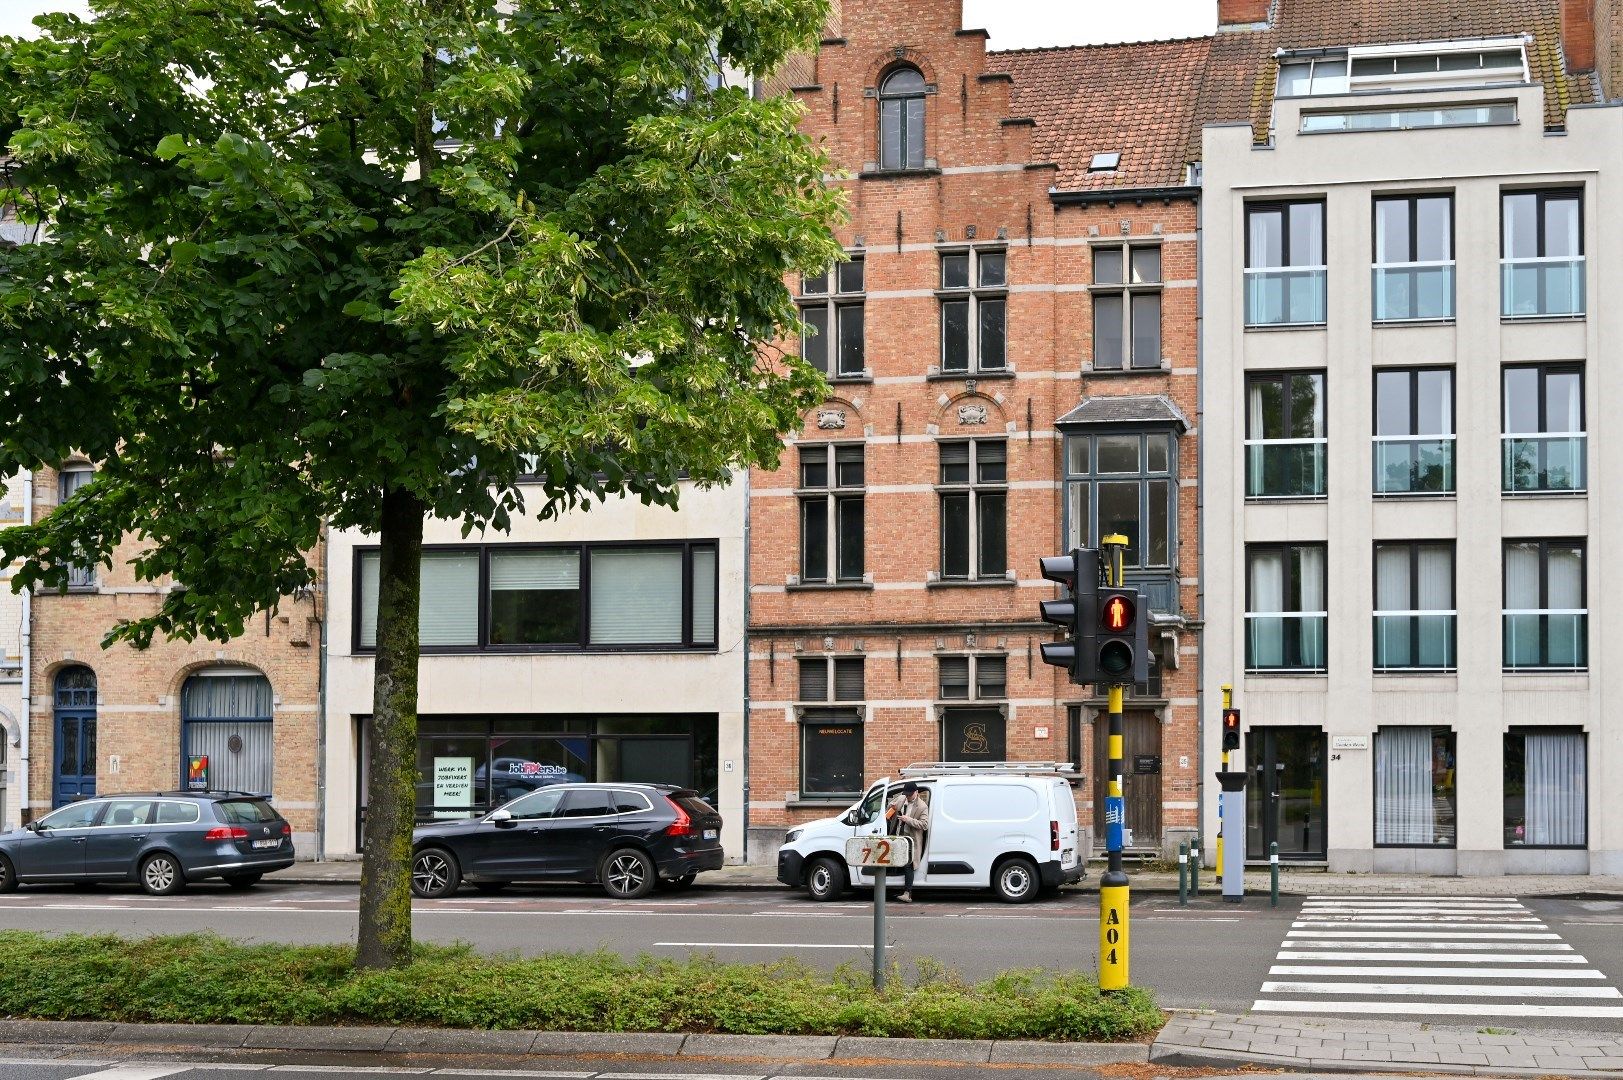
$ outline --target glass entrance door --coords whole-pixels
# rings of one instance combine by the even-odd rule
[[[1271,843],[1278,842],[1280,859],[1321,860],[1326,857],[1327,800],[1326,795],[1327,738],[1321,729],[1302,727],[1261,727],[1246,733],[1246,756],[1249,779],[1247,787],[1247,859],[1263,860],[1268,857]]]

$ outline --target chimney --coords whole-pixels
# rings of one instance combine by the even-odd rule
[[[1592,16],[1593,0],[1562,0],[1560,15],[1561,45],[1567,68],[1571,73],[1595,71],[1595,33]]]
[[[1269,21],[1270,0],[1217,0],[1219,26],[1245,25],[1263,23]]]

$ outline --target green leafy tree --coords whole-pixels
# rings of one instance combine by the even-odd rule
[[[827,0],[95,0],[93,21],[46,15],[38,41],[0,40],[0,123],[8,197],[48,230],[49,242],[0,250],[0,473],[51,465],[75,449],[100,462],[96,479],[37,525],[0,531],[0,561],[22,558],[17,587],[62,585],[70,564],[105,561],[123,536],[138,539],[137,576],[181,582],[152,615],[115,626],[107,641],[235,636],[249,616],[313,580],[306,558],[323,522],[377,532],[381,544],[375,678],[358,964],[399,965],[410,955],[409,844],[414,800],[420,550],[426,513],[502,529],[519,513],[549,516],[620,493],[674,506],[682,472],[701,484],[724,483],[735,466],[775,464],[783,434],[824,389],[818,372],[770,350],[795,324],[786,273],[819,269],[840,256],[829,227],[839,213],[822,154],[797,133],[795,104],[719,86],[719,68],[764,73],[818,33]]]

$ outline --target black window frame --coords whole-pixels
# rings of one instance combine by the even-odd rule
[[[1379,193],[1371,198],[1371,240],[1370,257],[1372,269],[1390,268],[1419,270],[1419,222],[1418,203],[1423,200],[1444,200],[1447,204],[1448,238],[1448,268],[1457,267],[1456,201],[1453,192],[1433,192]],[[1406,204],[1407,237],[1410,259],[1405,262],[1382,262],[1378,260],[1380,240],[1381,205],[1398,203]],[[1450,295],[1447,315],[1413,315],[1380,317],[1372,309],[1372,317],[1377,324],[1418,322],[1429,323],[1450,323],[1455,320],[1457,296]],[[1380,303],[1380,297],[1372,279],[1372,306]],[[1450,277],[1450,290],[1457,293],[1457,281]],[[1415,291],[1411,285],[1411,300]]]
[[[937,442],[938,458],[936,496],[939,524],[938,530],[939,580],[945,583],[1009,580],[1008,536],[1010,439],[998,438],[944,439]],[[948,500],[966,498],[966,574],[948,574]],[[985,565],[986,538],[981,519],[981,504],[989,498],[1001,498],[1003,507],[1001,543],[1003,570],[988,570]],[[967,478],[963,483],[945,480],[945,452],[948,446],[968,445]],[[1003,453],[1004,480],[1000,481],[980,481],[982,447],[998,445]]]
[[[822,373],[831,383],[868,381],[871,377],[866,360],[866,322],[865,315],[866,283],[865,250],[847,250],[847,260],[833,265],[817,277],[802,277],[800,294],[796,299],[801,321],[801,357]],[[862,320],[863,327],[857,354],[849,359],[844,346],[841,321],[853,313]],[[823,339],[821,365],[811,355],[808,311],[821,311],[824,328],[815,336]],[[858,288],[847,288],[847,276],[853,272],[859,277]]]
[[[1589,828],[1589,798],[1591,786],[1588,733],[1583,727],[1575,725],[1549,726],[1513,725],[1502,736],[1502,770],[1505,789],[1501,824],[1503,850],[1588,850]],[[1525,738],[1530,735],[1559,735],[1578,735],[1582,740],[1584,750],[1585,798],[1582,803],[1584,842],[1580,844],[1550,844],[1508,843],[1504,836],[1509,832],[1508,817],[1509,790],[1511,778],[1509,741],[1514,738],[1524,740],[1520,754],[1523,791],[1523,819],[1525,824]]]
[[[654,541],[636,540],[493,544],[424,544],[422,554],[453,552],[478,554],[478,608],[476,641],[470,644],[419,646],[419,655],[566,653],[624,653],[719,652],[721,608],[719,598],[723,569],[718,538]],[[674,550],[682,552],[682,641],[678,643],[630,643],[596,644],[590,643],[591,553],[616,550]],[[580,556],[579,588],[581,595],[580,635],[575,643],[491,645],[490,640],[490,555],[513,552],[576,549]],[[715,641],[697,641],[694,637],[694,554],[706,550],[712,553],[715,565],[710,598]],[[375,656],[377,646],[361,644],[361,610],[363,561],[380,553],[378,545],[357,545],[352,552],[350,640],[352,656]]]
[[[1321,562],[1324,575],[1321,587],[1328,610],[1328,582],[1329,574],[1328,543],[1320,541],[1305,542],[1270,542],[1248,543],[1244,545],[1245,572],[1244,613],[1246,617],[1244,657],[1246,672],[1252,674],[1318,675],[1328,673],[1330,619],[1326,617],[1324,635],[1324,663],[1321,667],[1301,664],[1300,637],[1287,634],[1282,637],[1283,662],[1279,665],[1259,666],[1252,655],[1249,617],[1254,614],[1273,615],[1305,614],[1300,607],[1273,612],[1255,612],[1253,604],[1251,563],[1254,553],[1276,551],[1281,554],[1282,592],[1287,598],[1294,592],[1299,596],[1302,590],[1299,583],[1292,587],[1295,562],[1289,557],[1292,551],[1303,549],[1316,549],[1324,553]],[[1292,651],[1298,663],[1290,663]]]
[[[1322,196],[1307,198],[1277,199],[1272,198],[1247,201],[1244,205],[1243,268],[1243,291],[1246,298],[1243,306],[1242,325],[1246,330],[1276,328],[1316,329],[1324,326],[1328,317],[1329,250],[1328,245],[1328,199]],[[1316,321],[1252,322],[1250,316],[1250,287],[1247,271],[1266,271],[1317,270],[1323,273],[1318,306],[1320,318]],[[1296,264],[1290,261],[1292,244],[1291,209],[1296,206],[1314,206],[1318,208],[1320,246],[1322,262],[1318,264]],[[1277,266],[1258,266],[1254,264],[1251,222],[1253,214],[1278,212],[1281,219],[1280,245],[1282,262]]]
[[[1245,500],[1249,502],[1322,501],[1328,497],[1328,452],[1330,411],[1328,405],[1328,371],[1324,369],[1298,369],[1278,370],[1266,369],[1247,371],[1244,376],[1242,406],[1244,413],[1244,431],[1243,442],[1246,449],[1246,458],[1243,462],[1246,489]],[[1323,436],[1308,443],[1320,445],[1323,462],[1320,469],[1323,480],[1323,489],[1314,492],[1273,495],[1252,492],[1249,451],[1251,443],[1285,445],[1297,441],[1292,437],[1267,439],[1252,432],[1250,401],[1253,384],[1275,380],[1280,383],[1282,407],[1281,416],[1283,430],[1290,431],[1293,427],[1293,398],[1289,390],[1290,380],[1300,377],[1315,377],[1319,380],[1317,397],[1322,413]]]
[[[1452,498],[1458,494],[1457,468],[1458,402],[1457,372],[1454,365],[1434,365],[1397,367],[1375,367],[1371,376],[1372,497],[1378,499]],[[1449,446],[1449,475],[1453,483],[1444,490],[1414,489],[1403,491],[1384,491],[1379,488],[1379,460],[1373,448],[1382,441],[1400,442],[1405,440],[1418,441],[1446,441]],[[1418,433],[1420,401],[1420,376],[1424,373],[1446,372],[1449,379],[1449,432],[1445,435],[1427,435]],[[1408,418],[1406,435],[1383,435],[1377,430],[1381,413],[1380,389],[1383,376],[1408,375]]]
[[[799,443],[795,493],[797,504],[798,536],[797,580],[803,585],[846,586],[865,583],[866,579],[866,514],[865,501],[867,462],[865,441],[827,440]],[[809,504],[821,505],[825,534],[823,539],[824,571],[821,577],[808,575],[808,552]],[[854,505],[862,523],[862,541],[855,556],[858,564],[853,574],[846,572],[843,563],[848,550],[841,540],[842,515]],[[841,484],[841,452],[855,449],[861,456],[862,484]],[[811,485],[806,483],[807,467],[817,455],[823,455],[824,485]]]
[[[1003,375],[1011,370],[1008,359],[1009,263],[1007,245],[981,245],[938,248],[938,270],[936,295],[938,302],[937,325],[939,339],[937,373],[943,376],[970,378],[986,375]],[[965,304],[964,366],[949,366],[947,324],[948,306],[954,304]],[[986,311],[982,304],[1001,304],[1000,326],[1002,346],[996,364],[987,363],[983,321]],[[981,285],[982,259],[987,256],[997,256],[1003,260],[1003,281],[999,284]],[[948,287],[945,273],[947,259],[967,257],[966,285]]]
[[[996,705],[955,702],[939,709],[938,730],[939,760],[945,762],[965,762],[970,763],[1008,760],[1008,718],[1006,709]],[[966,713],[983,714],[988,721],[995,721],[997,732],[992,745],[1001,745],[1001,754],[989,753],[983,757],[965,756],[955,751],[949,753],[948,730],[950,724],[964,722],[960,719]]]
[[[1124,569],[1168,572],[1176,565],[1178,552],[1179,462],[1179,435],[1171,425],[1162,427],[1126,428],[1119,430],[1092,429],[1066,432],[1063,447],[1064,504],[1062,516],[1065,536],[1076,541],[1071,546],[1097,548],[1098,490],[1100,484],[1137,482],[1139,489],[1139,534],[1124,552]],[[1139,470],[1135,473],[1101,473],[1097,471],[1098,439],[1135,436],[1139,441]],[[1167,563],[1147,563],[1143,557],[1151,547],[1151,484],[1160,481],[1167,483],[1166,537]],[[1149,468],[1148,439],[1167,438],[1167,471],[1161,472]],[[1080,524],[1074,520],[1075,488],[1085,485],[1088,489],[1087,522]],[[1082,440],[1087,442],[1087,471],[1075,471],[1073,446]]]
[[[1090,283],[1088,288],[1092,320],[1090,324],[1091,370],[1095,372],[1163,371],[1165,296],[1165,249],[1159,241],[1132,238],[1089,244]],[[1117,296],[1121,303],[1121,331],[1122,355],[1114,360],[1101,360],[1099,351],[1098,314],[1099,299]],[[1142,363],[1137,355],[1135,335],[1134,297],[1150,295],[1157,297],[1155,357]],[[1134,283],[1132,255],[1139,250],[1156,250],[1158,275],[1153,282]],[[1122,260],[1122,281],[1113,283],[1098,281],[1098,255],[1105,250],[1118,251]]]
[[[1451,816],[1452,840],[1443,843],[1415,844],[1380,841],[1379,760],[1373,747],[1371,751],[1371,804],[1372,846],[1379,849],[1453,850],[1458,848],[1459,832],[1458,732],[1446,725],[1411,725],[1383,724],[1376,728],[1374,735],[1377,746],[1383,732],[1400,728],[1419,727],[1430,732],[1434,742],[1439,732],[1446,733],[1448,741],[1448,752],[1456,774],[1449,792],[1449,808]]]
[[[797,725],[797,790],[799,798],[806,801],[837,801],[842,803],[861,797],[866,789],[866,758],[865,717],[863,708],[812,708],[803,710]],[[841,734],[841,738],[854,738],[861,752],[862,762],[857,785],[850,789],[813,790],[807,787],[809,744],[817,728],[848,728],[854,730]]]
[[[922,70],[911,64],[892,65],[880,75],[876,88],[878,146],[875,160],[880,172],[904,172],[919,171],[929,167],[927,154],[929,117],[927,103],[930,92],[929,83]],[[886,102],[899,102],[896,121],[899,126],[897,133],[897,161],[888,163],[885,156],[887,120]],[[909,72],[918,75],[919,89],[898,92],[887,89],[897,76]],[[909,103],[918,102],[919,114],[918,146],[912,146],[908,139],[908,123]]]
[[[1501,447],[1500,478],[1500,493],[1504,496],[1535,496],[1555,494],[1575,494],[1587,492],[1589,475],[1588,463],[1587,366],[1583,361],[1552,361],[1544,362],[1504,364],[1501,368],[1500,393]],[[1583,483],[1575,487],[1549,487],[1547,481],[1549,465],[1547,441],[1541,441],[1539,449],[1538,487],[1520,488],[1507,486],[1503,456],[1505,443],[1516,437],[1546,439],[1563,435],[1582,435],[1584,452],[1582,471]],[[1547,428],[1548,383],[1551,374],[1574,374],[1578,377],[1579,432],[1550,432]],[[1531,432],[1509,432],[1509,396],[1507,392],[1507,381],[1511,372],[1529,370],[1537,372],[1537,397],[1536,408],[1539,430]]]
[[[1588,647],[1588,583],[1590,562],[1587,537],[1531,538],[1505,537],[1501,542],[1501,668],[1504,673],[1537,672],[1561,674],[1583,674],[1589,671],[1591,658]],[[1574,665],[1556,665],[1550,663],[1550,612],[1564,610],[1550,608],[1549,551],[1553,547],[1575,547],[1579,550],[1581,573],[1580,589],[1583,599],[1583,635],[1580,662]],[[1539,562],[1539,607],[1529,609],[1509,608],[1508,551],[1512,546],[1537,545]],[[1504,653],[1506,620],[1510,611],[1537,612],[1539,619],[1539,663],[1510,666]]]
[[[1582,310],[1569,313],[1551,312],[1547,293],[1548,279],[1540,274],[1538,311],[1525,314],[1513,314],[1504,310],[1507,300],[1505,278],[1501,272],[1501,319],[1508,321],[1535,319],[1581,319],[1586,317],[1588,305],[1587,252],[1585,248],[1586,212],[1584,186],[1512,187],[1501,188],[1499,230],[1501,266],[1510,263],[1505,225],[1507,200],[1513,197],[1535,196],[1535,237],[1536,255],[1521,256],[1519,260],[1549,258],[1546,206],[1550,201],[1574,201],[1577,209],[1577,252],[1569,257],[1583,263],[1583,283]]]
[[[1458,553],[1456,540],[1448,539],[1393,540],[1375,540],[1372,545],[1371,576],[1373,669],[1375,674],[1401,674],[1417,672],[1456,672],[1458,667]],[[1442,667],[1418,664],[1421,614],[1409,615],[1409,663],[1396,665],[1378,663],[1382,652],[1378,646],[1378,621],[1384,609],[1380,605],[1380,555],[1383,548],[1407,548],[1409,570],[1409,611],[1431,614],[1448,614],[1453,621],[1453,663]],[[1454,608],[1433,611],[1420,608],[1419,592],[1420,588],[1419,559],[1422,547],[1447,548],[1449,555],[1449,582]]]

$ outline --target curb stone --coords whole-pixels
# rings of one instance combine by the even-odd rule
[[[1055,1042],[888,1038],[853,1036],[802,1036],[522,1031],[376,1027],[288,1027],[12,1020],[0,1019],[0,1044],[152,1046],[355,1052],[563,1056],[638,1054],[669,1057],[763,1059],[818,1061],[866,1059],[893,1061],[941,1061],[1012,1064],[1074,1064],[1141,1063],[1157,1059],[1145,1043],[1059,1043]],[[1236,1060],[1255,1060],[1251,1055],[1235,1055]]]

